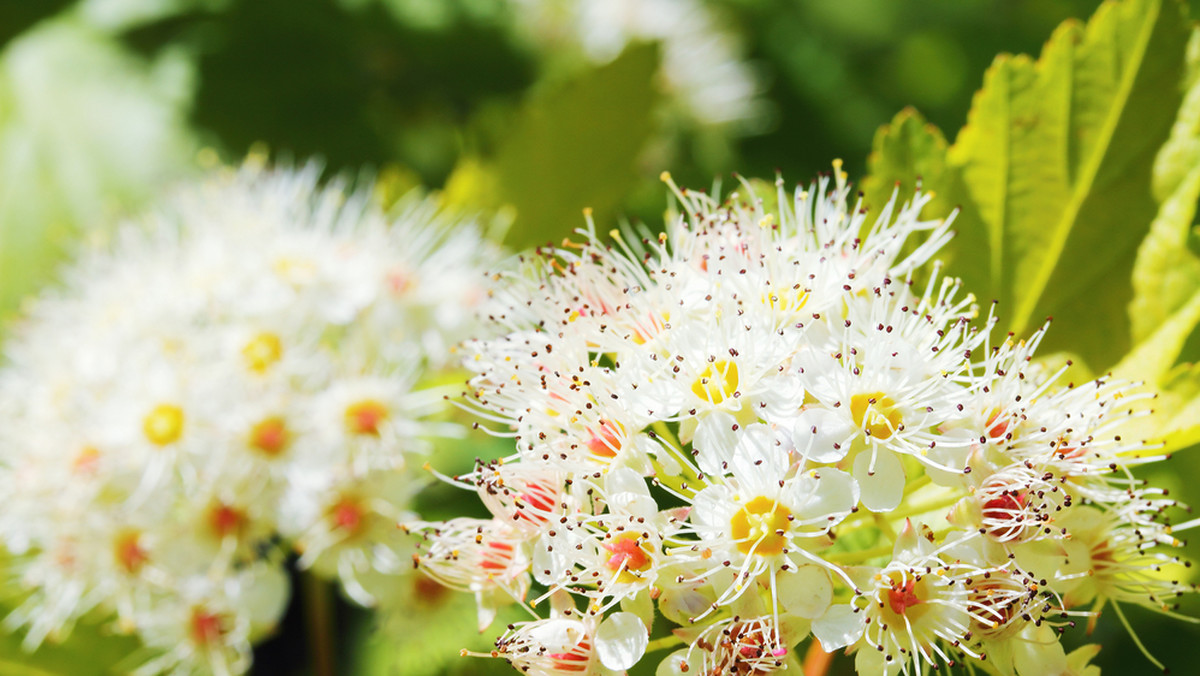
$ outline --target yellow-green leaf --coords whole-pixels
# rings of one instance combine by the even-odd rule
[[[999,299],[1002,326],[1021,335],[1037,327],[1048,314],[1059,319],[1046,337],[1045,349],[1077,352],[1097,371],[1115,363],[1130,347],[1127,305],[1133,296],[1132,273],[1137,244],[1145,237],[1158,209],[1150,181],[1156,153],[1166,140],[1180,105],[1188,27],[1179,0],[1111,0],[1102,5],[1086,26],[1070,20],[1053,33],[1037,61],[1023,55],[998,57],[986,74],[983,87],[976,95],[966,125],[946,152],[941,176],[925,176],[925,187],[943,195],[943,205],[931,205],[931,216],[947,215],[953,203],[961,207],[954,226],[960,235],[951,244],[949,273],[964,279],[964,286],[982,299]],[[914,160],[877,160],[874,166],[937,166],[940,149],[934,144],[892,144],[905,151],[923,148],[926,155]]]
[[[1154,165],[1153,186],[1161,205],[1148,235],[1139,248],[1133,272],[1134,296],[1129,307],[1132,335],[1135,344],[1145,339],[1200,289],[1200,258],[1187,247],[1195,222],[1197,201],[1200,197],[1200,71],[1200,31],[1194,31],[1188,48],[1189,86],[1168,141],[1160,151]]]
[[[867,160],[868,177],[863,181],[864,202],[878,209],[888,202],[894,192],[898,190],[900,201],[911,199],[918,185],[942,185],[947,144],[940,130],[927,122],[916,109],[906,108],[896,115],[890,123],[881,127],[875,134],[872,151]],[[946,205],[935,205],[932,210],[944,213],[953,207],[953,203]]]

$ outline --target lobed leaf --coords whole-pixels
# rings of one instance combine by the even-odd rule
[[[945,170],[925,176],[925,185],[943,198],[929,207],[932,216],[946,216],[957,203],[956,241],[951,244],[949,274],[963,278],[965,287],[981,298],[1000,300],[1002,325],[1019,334],[1029,332],[1048,314],[1063,319],[1047,334],[1046,349],[1078,352],[1095,370],[1112,365],[1130,348],[1129,321],[1124,309],[1133,296],[1132,274],[1137,243],[1145,237],[1158,209],[1150,179],[1156,153],[1166,140],[1180,104],[1188,26],[1178,0],[1125,0],[1105,2],[1085,26],[1070,20],[1057,29],[1036,61],[1024,55],[998,57],[985,75],[983,88],[976,94],[967,124],[943,154],[932,132],[912,135],[912,122],[899,117],[891,132],[877,137],[872,172],[943,165]]]

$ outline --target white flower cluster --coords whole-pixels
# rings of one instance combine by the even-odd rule
[[[756,100],[760,87],[756,73],[743,60],[741,47],[735,33],[723,29],[715,16],[702,0],[588,0],[564,2],[560,0],[514,0],[513,4],[520,22],[536,41],[556,45],[564,41],[578,44],[587,58],[600,64],[612,60],[631,42],[643,41],[660,43],[662,47],[662,76],[669,93],[678,98],[687,114],[701,123],[718,125],[751,121],[761,116],[761,102]]]
[[[122,630],[137,633],[155,654],[137,674],[241,674],[250,664],[250,643],[277,623],[287,601],[286,551],[292,546],[318,575],[337,578],[355,601],[372,603],[371,587],[410,567],[411,552],[395,531],[415,490],[426,435],[450,433],[455,428],[428,418],[444,404],[437,389],[415,390],[426,373],[447,363],[451,347],[474,329],[487,249],[474,226],[447,224],[431,201],[403,201],[391,217],[364,191],[349,193],[339,183],[319,186],[320,167],[273,172],[248,165],[178,194],[144,223],[123,226],[111,247],[85,255],[68,273],[63,290],[44,294],[12,333],[0,379],[0,494],[0,540],[13,557],[8,565],[26,596],[4,625],[25,630],[27,647],[64,635],[85,614],[115,615]]]
[[[674,187],[683,212],[661,236],[636,242],[614,230],[615,245],[605,246],[589,223],[585,241],[539,252],[497,293],[509,306],[491,319],[507,335],[467,343],[472,405],[497,433],[515,437],[516,454],[458,479],[480,496],[493,518],[406,525],[425,539],[416,564],[436,580],[477,594],[485,625],[501,600],[523,599],[535,580],[552,606],[551,616],[511,625],[492,652],[529,674],[617,673],[662,649],[658,675],[761,674],[799,668],[798,645],[807,640],[814,656],[848,647],[860,674],[918,674],[965,662],[993,674],[1082,674],[1092,649],[1066,655],[1056,631],[1103,608],[1135,603],[1171,614],[1174,597],[1193,589],[1182,581],[1164,492],[1131,477],[1129,467],[1157,458],[1142,442],[1120,437],[1140,398],[1130,386],[1102,379],[1071,387],[1031,360],[1041,332],[1026,342],[991,342],[991,316],[979,327],[973,298],[959,298],[957,283],[923,267],[949,238],[948,223],[919,219],[927,195],[901,207],[894,199],[872,220],[852,201],[839,164],[808,191],[759,190],[749,182],[723,202]]]

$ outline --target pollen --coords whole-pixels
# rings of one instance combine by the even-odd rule
[[[182,436],[185,419],[184,411],[181,407],[171,404],[160,404],[150,411],[143,420],[143,430],[146,437],[151,443],[160,446],[166,446],[179,440]]]

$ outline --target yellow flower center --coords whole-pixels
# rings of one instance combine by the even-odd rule
[[[739,382],[738,368],[733,361],[721,360],[709,364],[692,385],[691,390],[699,398],[718,405],[734,394],[737,390]]]
[[[787,313],[800,311],[807,303],[808,292],[802,288],[797,289],[789,288],[777,292],[771,291],[764,293],[762,299],[764,304],[775,311]]]
[[[882,392],[869,393],[853,395],[851,402],[851,411],[855,424],[872,437],[884,440],[888,439],[899,429],[903,422],[902,417],[893,400]]]
[[[146,437],[153,445],[164,446],[170,444],[178,440],[182,435],[184,423],[184,412],[179,406],[168,404],[159,404],[143,420],[143,430]]]
[[[786,543],[785,535],[790,525],[791,512],[776,500],[760,496],[746,503],[731,519],[731,530],[739,551],[745,554],[773,555],[781,553]]]
[[[245,345],[242,352],[248,367],[254,372],[263,373],[282,357],[282,344],[280,339],[276,334],[268,332],[261,332]]]

